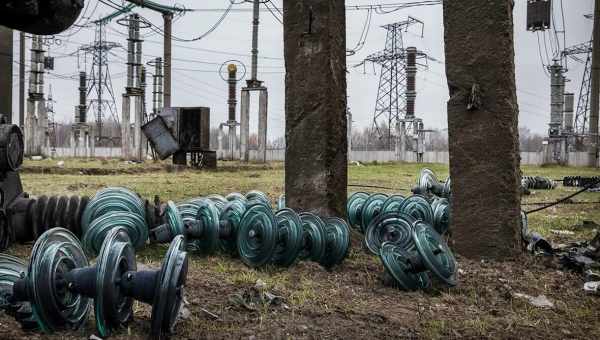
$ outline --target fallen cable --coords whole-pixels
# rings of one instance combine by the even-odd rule
[[[600,201],[578,201],[574,202],[563,202],[563,204],[570,205],[579,205],[596,204],[600,204]],[[525,206],[544,205],[548,204],[552,204],[555,202],[530,202],[526,203],[523,203],[520,205]]]
[[[598,179],[598,180],[588,184],[587,186],[576,192],[570,195],[550,204],[531,210],[525,212],[526,215],[543,210],[547,209],[551,207],[562,203],[563,202],[568,200],[582,193],[587,191],[588,189],[593,188],[596,184],[600,183],[600,179]]]
[[[351,187],[368,188],[381,189],[398,191],[404,190],[407,191],[410,189],[395,188],[380,186],[371,185],[353,184],[349,184],[346,186]]]

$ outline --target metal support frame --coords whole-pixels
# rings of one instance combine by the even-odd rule
[[[252,38],[251,61],[251,77],[246,82],[246,87],[242,88],[241,97],[240,140],[240,159],[245,162],[250,161],[249,149],[251,92],[259,92],[258,126],[258,153],[255,161],[265,163],[266,159],[268,120],[268,90],[261,80],[258,80],[258,46],[260,15],[260,6],[261,0],[252,0],[253,4]]]
[[[152,65],[154,67],[153,82],[153,101],[152,114],[151,119],[155,118],[163,108],[163,67],[162,58],[158,57],[153,60]]]
[[[410,121],[415,118],[416,78],[417,67],[416,60],[427,56],[413,47],[404,48],[403,33],[410,27],[414,25],[421,25],[422,31],[424,26],[423,22],[409,16],[407,20],[382,26],[387,31],[385,49],[381,51],[368,56],[363,63],[368,62],[381,65],[380,79],[373,120],[373,127],[381,139],[385,139],[387,148],[391,150],[394,146],[398,151],[399,133],[403,130],[401,122],[404,119]],[[407,133],[411,130],[404,129]],[[391,131],[396,130],[396,135]]]
[[[127,85],[123,95],[121,125],[121,141],[122,157],[125,159],[131,159],[142,162],[145,159],[147,151],[147,140],[141,130],[142,125],[147,121],[145,110],[145,103],[144,99],[146,83],[145,78],[145,68],[142,62],[142,41],[140,31],[140,18],[138,14],[131,14],[127,19],[122,21],[128,26],[127,73]],[[135,109],[133,112],[134,123],[132,132],[131,116],[132,104]]]
[[[94,40],[92,44],[85,45],[79,48],[79,50],[91,55],[93,59],[93,63],[88,74],[89,78],[88,85],[88,97],[93,92],[95,92],[96,97],[89,100],[88,109],[94,111],[95,123],[95,134],[96,142],[101,143],[112,139],[114,137],[106,135],[103,129],[103,121],[105,118],[105,112],[109,112],[111,116],[116,122],[116,103],[112,86],[112,79],[108,64],[108,59],[109,51],[122,45],[105,40],[105,22],[98,22]]]

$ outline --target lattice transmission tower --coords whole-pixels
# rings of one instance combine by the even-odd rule
[[[98,23],[94,43],[82,46],[79,50],[92,57],[92,61],[90,69],[87,73],[89,75],[87,93],[90,98],[88,109],[92,111],[95,118],[96,127],[94,133],[98,142],[102,143],[108,137],[103,130],[103,123],[107,112],[113,120],[118,124],[116,104],[112,83],[111,74],[108,63],[108,56],[111,50],[122,46],[116,42],[105,41],[105,25],[102,23]],[[95,99],[90,96],[91,93],[95,94]]]
[[[586,128],[588,121],[590,106],[591,82],[591,61],[592,55],[591,42],[589,42],[586,50],[585,67],[579,91],[579,95],[577,105],[575,116],[574,127],[575,133],[582,136],[586,134]]]
[[[372,54],[365,58],[365,62],[370,62],[381,66],[379,85],[373,120],[373,127],[380,139],[384,140],[388,148],[392,149],[395,143],[396,136],[393,131],[397,130],[401,121],[406,118],[415,118],[407,116],[407,94],[409,97],[413,94],[407,92],[407,77],[409,74],[409,69],[407,65],[407,50],[404,46],[403,33],[407,31],[410,26],[417,25],[421,25],[421,36],[423,35],[424,23],[419,20],[408,16],[408,20],[382,26],[387,32],[386,41],[384,50]],[[419,56],[426,56],[419,52]]]
[[[54,157],[56,153],[57,141],[57,129],[56,114],[54,108],[54,103],[56,102],[53,98],[52,90],[52,86],[50,84],[49,88],[48,97],[46,101],[46,110],[48,117],[48,135],[49,147],[51,152],[51,156]]]

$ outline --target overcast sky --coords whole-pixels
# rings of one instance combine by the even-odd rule
[[[404,38],[405,46],[415,46],[441,62],[429,62],[429,69],[420,69],[417,78],[417,116],[422,117],[427,128],[445,129],[447,125],[446,103],[448,96],[443,62],[444,56],[442,14],[442,5],[406,9],[383,15],[373,14],[366,43],[356,55],[348,57],[348,85],[349,105],[352,111],[354,129],[369,126],[372,122],[379,79],[379,69],[371,67],[353,67],[370,54],[383,49],[385,42],[385,31],[379,26],[405,20],[409,15],[425,22],[423,39],[418,28],[406,33]],[[249,67],[250,62],[252,7],[250,3],[237,4],[217,29],[203,39],[195,42],[173,42],[173,106],[207,106],[211,108],[211,125],[215,126],[226,120],[227,104],[227,86],[218,73],[219,65],[230,59],[239,59]],[[516,75],[520,112],[520,125],[545,135],[549,120],[550,82],[543,69],[541,58],[547,63],[547,56],[557,49],[552,33],[533,33],[525,30],[527,0],[515,0],[514,14],[515,18]],[[283,33],[282,25],[269,11],[261,11],[259,77],[269,89],[269,139],[284,136],[284,88]],[[72,80],[50,75],[46,83],[52,85],[57,121],[72,121],[78,98],[76,75],[79,71],[90,68],[90,59],[84,60],[83,55],[64,56],[75,51],[83,44],[92,43],[94,36],[94,26],[70,30],[66,36],[56,36],[63,44],[49,46],[49,54],[56,57],[54,74],[74,76]],[[564,0],[566,31],[566,46],[590,40],[593,22],[583,17],[593,11],[593,0]],[[175,36],[185,39],[196,37],[207,31],[222,16],[222,10],[190,12],[176,21],[173,28]],[[125,82],[125,50],[116,48],[109,57],[117,110],[121,107],[121,96]],[[368,12],[347,10],[347,46],[351,48],[358,42]],[[162,36],[145,29],[144,57],[146,61],[162,55]],[[570,61],[569,66],[567,90],[578,95],[584,65]],[[190,8],[225,9],[230,0],[209,0],[205,1],[179,0],[175,2]],[[86,15],[95,18],[112,13],[112,9],[94,0],[86,0]],[[126,47],[125,28],[112,21],[107,30],[107,38]],[[162,27],[162,16],[145,9],[139,9],[138,13]],[[251,133],[257,129],[257,98],[253,97],[251,120]],[[562,30],[560,0],[553,0],[558,30]],[[375,0],[348,0],[347,5],[379,3]],[[15,32],[15,60],[18,61],[18,37]],[[14,97],[14,111],[18,112],[17,91],[15,87]],[[147,106],[152,109],[151,94],[148,94]],[[279,8],[283,0],[272,0]],[[165,5],[175,1],[156,0]],[[18,69],[15,64],[13,71],[16,80]],[[565,45],[559,35],[561,49]],[[87,18],[82,18],[81,24],[87,22]]]

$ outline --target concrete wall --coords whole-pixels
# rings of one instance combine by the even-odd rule
[[[389,162],[400,161],[394,151],[358,151],[354,150],[348,154],[351,162],[356,161],[366,163],[377,161],[378,162]],[[434,163],[449,164],[449,155],[447,151],[429,151],[424,153],[424,163]],[[543,156],[542,152],[521,152],[521,164],[526,165],[539,165],[543,164]],[[589,157],[588,152],[578,152],[576,153],[569,153],[569,166],[587,166]],[[97,147],[95,151],[97,157],[117,158],[121,156],[121,148]],[[285,149],[267,149],[267,161],[285,161]],[[73,150],[70,148],[56,148],[56,157],[73,157]],[[249,150],[249,156],[251,161],[258,161],[258,154],[256,150]],[[404,161],[413,163],[417,161],[414,153],[407,153],[407,157]],[[227,150],[217,152],[217,156],[221,159],[229,156]],[[79,157],[84,157],[85,151],[82,147],[78,152]],[[239,159],[239,152],[236,152],[236,159]]]
[[[96,147],[94,157],[117,158],[121,157],[121,147]],[[55,153],[55,157],[65,158],[74,157],[74,152],[72,148],[68,147],[62,147],[60,148],[56,148]],[[86,152],[85,148],[78,148],[77,153],[77,157],[86,157]],[[46,154],[51,156],[51,152],[49,149]],[[89,153],[89,149],[87,152]]]

